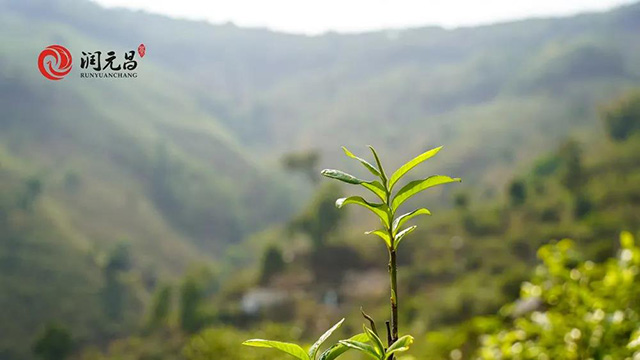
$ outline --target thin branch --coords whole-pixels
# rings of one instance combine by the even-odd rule
[[[372,317],[365,313],[362,307],[360,307],[360,310],[364,318],[368,320],[370,324],[372,330],[375,334],[379,336],[378,332],[377,331],[374,319]]]

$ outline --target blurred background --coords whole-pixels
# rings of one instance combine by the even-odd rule
[[[381,323],[388,317],[387,258],[382,242],[362,234],[377,224],[363,210],[334,208],[335,199],[354,190],[319,177],[324,167],[344,169],[363,178],[368,174],[342,154],[341,145],[368,159],[368,144],[375,146],[390,169],[440,144],[446,148],[436,157],[411,173],[412,178],[440,173],[463,178],[463,183],[437,189],[409,206],[427,206],[434,215],[417,221],[419,227],[400,251],[401,331],[414,334],[417,344],[405,359],[470,359],[479,346],[477,319],[503,314],[504,306],[518,300],[522,283],[534,276],[539,246],[569,237],[585,258],[600,264],[618,253],[620,231],[640,231],[640,29],[640,4],[629,1],[504,2],[399,3],[392,6],[383,2],[253,3],[51,0],[0,0],[0,359],[186,359],[281,359],[280,355],[239,346],[245,338],[260,337],[309,343],[342,317],[348,317],[341,337],[360,330],[360,305]],[[80,51],[128,51],[146,45],[146,57],[138,58],[137,79],[81,79]],[[73,71],[59,82],[45,79],[37,69],[38,54],[51,43],[66,46],[74,56]]]

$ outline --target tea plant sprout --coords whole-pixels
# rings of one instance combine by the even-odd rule
[[[377,332],[374,320],[362,310],[362,315],[370,322],[371,328],[363,326],[364,332],[346,340],[342,340],[327,349],[318,356],[320,347],[343,323],[343,319],[326,332],[306,352],[299,345],[291,343],[259,339],[246,340],[242,345],[276,349],[300,360],[334,360],[350,349],[355,349],[377,360],[392,360],[395,354],[408,350],[414,340],[412,335],[398,336],[397,259],[397,250],[402,239],[416,229],[415,225],[402,229],[405,223],[416,216],[432,214],[428,209],[422,208],[397,216],[397,211],[403,203],[421,191],[442,184],[461,181],[460,179],[441,175],[435,175],[422,179],[409,182],[394,193],[394,187],[402,177],[419,164],[436,155],[442,147],[435,148],[420,155],[403,165],[388,178],[374,148],[369,146],[377,166],[353,154],[343,146],[344,153],[349,157],[357,160],[375,176],[379,179],[370,181],[362,180],[339,170],[326,169],[321,172],[324,176],[350,184],[360,185],[369,190],[379,198],[381,202],[370,202],[359,196],[340,198],[335,202],[338,208],[348,204],[354,204],[362,206],[374,213],[381,220],[381,228],[365,233],[379,236],[386,245],[389,255],[391,321],[387,323],[387,346],[384,346]]]
[[[461,181],[461,179],[440,175],[435,175],[422,179],[411,181],[394,192],[395,185],[414,167],[436,155],[443,147],[438,147],[423,153],[403,165],[388,178],[377,153],[373,147],[369,146],[377,166],[373,165],[366,160],[356,156],[344,147],[342,148],[347,156],[360,162],[377,179],[369,181],[363,180],[339,170],[328,169],[322,170],[322,175],[350,184],[362,186],[373,193],[382,202],[370,202],[359,196],[353,196],[337,199],[336,206],[340,208],[348,204],[359,205],[369,210],[379,218],[382,228],[366,232],[381,238],[386,245],[389,255],[389,259],[391,324],[387,322],[388,348],[380,347],[379,339],[376,333],[365,328],[366,334],[370,335],[371,345],[345,339],[342,344],[359,350],[377,359],[383,359],[392,358],[394,352],[406,350],[413,340],[410,336],[398,338],[398,305],[397,282],[397,249],[402,240],[409,234],[415,230],[417,226],[403,227],[406,222],[419,215],[431,215],[430,211],[424,207],[399,215],[397,213],[401,205],[415,195],[422,191],[438,185]],[[369,318],[371,322],[373,328],[373,320]],[[371,337],[375,336],[377,340]]]
[[[348,350],[354,347],[349,343],[338,343],[328,348],[318,356],[319,350],[322,345],[343,323],[345,319],[343,319],[328,330],[310,347],[308,351],[304,351],[303,348],[296,344],[283,342],[259,339],[253,339],[245,341],[243,345],[255,347],[259,347],[276,349],[288,354],[297,359],[302,360],[334,360]],[[348,341],[360,344],[364,341],[368,341],[368,336],[363,333],[357,335],[346,341]]]

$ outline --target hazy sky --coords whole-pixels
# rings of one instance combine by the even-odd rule
[[[177,17],[195,19],[205,19],[215,23],[232,22],[239,26],[266,27],[275,30],[298,33],[316,34],[331,30],[341,32],[347,32],[431,25],[439,25],[450,27],[490,23],[500,21],[536,16],[555,16],[587,11],[602,10],[626,3],[630,3],[634,0],[372,0],[223,0],[93,0],[107,6],[123,6]]]

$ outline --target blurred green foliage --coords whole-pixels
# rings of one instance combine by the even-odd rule
[[[640,92],[636,91],[603,108],[602,115],[605,125],[611,138],[617,141],[624,141],[635,133],[640,132]]]
[[[48,324],[36,340],[33,346],[33,352],[40,358],[44,360],[64,360],[70,355],[73,349],[73,343],[71,335],[68,329],[56,324]]]
[[[180,285],[180,299],[179,312],[180,326],[185,332],[190,334],[199,330],[208,323],[211,322],[214,315],[210,305],[206,301],[207,297],[211,294],[212,288],[214,284],[213,275],[207,268],[200,268],[191,272],[185,277]]]
[[[289,153],[284,155],[281,160],[282,163],[285,168],[291,171],[299,172],[305,175],[309,181],[316,183],[319,181],[319,177],[317,167],[320,160],[320,154],[316,151],[307,151],[303,152]]]
[[[527,193],[526,184],[521,180],[514,180],[509,186],[509,193],[510,201],[513,206],[518,206],[523,204],[526,200]]]
[[[205,330],[191,338],[184,349],[184,356],[188,360],[236,359],[259,360],[279,360],[283,358],[283,355],[276,352],[271,352],[249,351],[239,345],[246,340],[246,334],[230,327],[224,328],[212,328]]]
[[[519,300],[503,308],[500,312],[508,316],[504,323],[496,320],[490,332],[481,336],[478,359],[624,359],[638,356],[640,347],[638,323],[640,319],[640,289],[638,285],[638,269],[640,265],[640,248],[634,244],[633,235],[624,231],[620,237],[620,248],[618,256],[603,263],[581,260],[571,240],[564,240],[541,247],[538,253],[542,262],[531,281],[523,283]]]
[[[315,249],[319,249],[326,245],[330,235],[336,233],[345,216],[335,207],[335,199],[343,195],[340,187],[335,184],[323,184],[318,189],[311,200],[301,212],[298,216],[294,218],[290,225],[292,231],[302,232],[309,237]]]
[[[263,256],[261,269],[260,274],[260,285],[267,285],[272,278],[274,276],[283,271],[285,267],[285,263],[282,256],[282,252],[278,246],[272,245],[267,248]]]
[[[127,306],[126,299],[128,289],[122,278],[123,274],[131,268],[131,261],[128,243],[120,242],[109,252],[104,269],[105,285],[102,291],[102,302],[105,313],[110,320],[115,321],[121,320],[124,315],[125,306]]]
[[[173,308],[173,290],[171,286],[167,284],[162,284],[157,287],[150,304],[150,310],[149,317],[147,321],[147,329],[152,330],[168,326]]]

